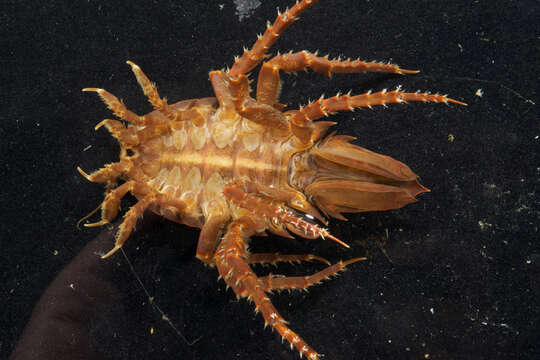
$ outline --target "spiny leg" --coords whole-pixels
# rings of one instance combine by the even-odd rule
[[[233,97],[233,101],[237,112],[244,117],[259,124],[279,131],[288,135],[290,134],[289,122],[281,111],[270,105],[260,103],[252,99],[249,95],[250,90],[248,77],[244,75],[239,75],[238,77],[230,78],[230,90]]]
[[[259,104],[249,97],[249,87],[247,75],[240,75],[235,78],[231,78],[225,71],[212,71],[209,75],[216,96],[220,105],[220,109],[231,114],[233,117],[235,112],[254,122],[276,130],[281,133],[290,134],[289,123],[282,112],[271,106],[264,104]]]
[[[278,102],[278,98],[281,86],[279,71],[294,72],[305,70],[309,67],[315,71],[329,77],[335,73],[355,73],[374,72],[404,74],[415,74],[420,71],[402,69],[395,65],[376,62],[366,62],[359,60],[354,60],[328,59],[328,55],[324,57],[320,57],[307,51],[300,51],[300,52],[277,55],[267,62],[263,64],[259,73],[257,84],[257,101],[267,104],[272,106]]]
[[[330,265],[332,264],[327,260],[325,258],[310,254],[290,254],[268,253],[253,253],[248,255],[248,258],[245,260],[250,264],[275,264],[279,262],[296,262],[307,261],[309,262],[314,260]]]
[[[144,125],[144,118],[137,115],[128,109],[126,107],[117,97],[103,89],[97,88],[85,88],[81,90],[84,92],[96,92],[111,111],[118,117],[130,123],[140,125]]]
[[[263,195],[271,200],[285,203],[294,208],[317,219],[321,222],[327,225],[327,222],[317,209],[307,201],[307,197],[302,193],[294,189],[289,189],[283,188],[279,189],[272,186],[268,186],[257,182],[241,180],[236,182],[237,185],[243,185],[248,189],[246,193],[257,193]]]
[[[170,108],[166,100],[161,98],[156,87],[149,79],[144,73],[140,67],[131,61],[125,62],[132,67],[131,68],[136,78],[144,93],[147,97],[149,101],[153,106],[157,110],[163,113],[168,118],[173,121],[177,120],[178,116],[178,113]]]
[[[152,205],[158,205],[161,207],[169,206],[174,208],[178,211],[183,211],[186,207],[185,203],[180,200],[170,198],[165,195],[151,193],[146,195],[141,199],[127,211],[116,235],[115,245],[109,252],[102,256],[102,258],[106,258],[112,255],[121,248],[133,230],[136,224],[138,218],[142,216],[147,208]],[[134,190],[137,191],[137,185]]]
[[[265,58],[265,54],[269,49],[292,23],[297,20],[299,15],[313,5],[319,1],[317,0],[303,0],[296,3],[292,8],[287,10],[283,13],[279,13],[273,24],[267,23],[267,27],[265,33],[261,36],[258,37],[251,50],[245,49],[241,57],[235,59],[234,65],[229,72],[231,76],[237,76],[249,72],[261,62]]]
[[[328,279],[342,271],[349,265],[356,262],[368,259],[364,257],[359,257],[344,262],[341,261],[327,268],[312,275],[306,276],[285,277],[281,276],[271,275],[259,278],[259,282],[264,292],[268,292],[274,290],[294,289],[305,290],[310,286],[317,284],[324,280]]]
[[[111,190],[106,196],[104,200],[101,205],[102,215],[100,221],[93,223],[84,224],[85,227],[95,227],[104,225],[109,223],[117,216],[120,205],[121,200],[128,192],[135,193],[145,193],[149,191],[146,188],[140,184],[138,184],[134,181],[129,181]]]
[[[113,182],[119,177],[123,174],[128,172],[131,168],[131,164],[123,162],[118,162],[116,163],[106,164],[104,167],[89,174],[85,172],[79,167],[77,167],[78,172],[90,182],[100,183]]]
[[[406,103],[410,101],[423,102],[446,103],[454,103],[465,106],[468,104],[449,98],[445,95],[416,92],[412,93],[402,92],[399,86],[396,90],[392,91],[383,90],[376,93],[369,92],[364,94],[353,96],[349,94],[341,95],[337,95],[326,99],[322,97],[316,101],[304,106],[297,110],[288,111],[285,113],[291,121],[291,130],[298,138],[304,142],[309,141],[314,128],[313,121],[332,114],[338,111],[348,110],[353,112],[355,108],[369,107],[380,105],[385,106],[392,103]]]
[[[155,200],[155,195],[146,195],[134,205],[127,211],[116,235],[114,248],[101,257],[104,259],[112,255],[121,248],[133,230],[136,224],[138,218],[142,216],[144,212]]]
[[[291,210],[280,204],[269,201],[244,192],[238,185],[230,185],[225,187],[224,192],[225,196],[236,205],[245,209],[272,222],[286,225],[287,229],[302,237],[314,239],[319,237],[323,239],[328,238],[349,249],[347,244],[329,233],[327,229],[322,228],[315,224],[305,220]]]
[[[385,89],[376,93],[369,92],[364,94],[352,96],[350,94],[340,95],[324,99],[323,97],[314,102],[302,107],[292,117],[304,121],[315,120],[339,111],[347,110],[352,111],[356,108],[366,107],[370,108],[377,105],[385,106],[392,103],[406,103],[410,101],[420,102],[447,103],[454,103],[465,106],[468,104],[449,98],[445,95],[416,92],[412,93],[404,92],[399,87],[392,91],[388,91]]]
[[[209,76],[214,92],[219,104],[219,108],[226,112],[233,112],[235,108],[235,104],[234,101],[239,101],[242,99],[235,99],[232,94],[230,87],[230,77],[223,71],[210,71]],[[246,89],[241,90],[237,88],[236,92],[246,92]]]
[[[216,264],[220,275],[225,281],[227,286],[231,287],[238,297],[246,298],[255,303],[255,311],[261,313],[265,321],[265,326],[269,325],[273,328],[284,338],[290,343],[291,347],[296,347],[301,356],[304,355],[311,360],[320,360],[319,355],[307,343],[291,330],[287,327],[286,322],[277,311],[265,293],[261,288],[258,278],[250,268],[246,261],[247,253],[247,244],[251,236],[255,234],[254,227],[249,220],[241,219],[233,222],[229,225],[228,229],[221,242],[216,253]]]
[[[96,125],[95,128],[96,131],[102,127],[104,127],[110,132],[113,137],[117,139],[122,146],[122,148],[138,145],[140,141],[139,140],[135,128],[133,127],[126,128],[122,122],[115,120],[109,119],[105,119]]]

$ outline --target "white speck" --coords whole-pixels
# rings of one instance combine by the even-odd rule
[[[434,314],[434,308],[430,308],[431,315],[432,314]]]
[[[475,93],[476,96],[481,97],[482,97],[484,93],[482,89],[478,89]]]

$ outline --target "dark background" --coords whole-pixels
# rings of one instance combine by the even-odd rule
[[[538,240],[540,175],[538,97],[540,19],[538,1],[321,1],[286,32],[273,51],[306,50],[397,63],[405,68],[423,70],[417,76],[337,75],[330,80],[311,72],[284,77],[283,101],[293,106],[339,90],[357,93],[402,85],[404,89],[437,91],[469,103],[468,107],[427,104],[398,105],[335,115],[339,132],[356,136],[358,144],[408,163],[432,192],[421,196],[420,202],[396,211],[349,216],[349,222],[331,221],[331,231],[353,246],[348,252],[326,242],[269,238],[254,240],[253,249],[293,253],[314,252],[333,261],[369,254],[369,261],[356,264],[336,279],[305,292],[272,295],[273,303],[296,331],[327,359],[532,359],[540,357],[540,245]],[[135,61],[171,102],[212,95],[207,71],[228,66],[275,15],[276,5],[283,9],[292,1],[266,1],[240,22],[232,1],[88,1],[4,1],[0,11],[1,75],[0,147],[1,217],[0,358],[6,358],[14,348],[38,299],[56,276],[102,229],[76,229],[76,221],[102,202],[103,187],[86,182],[75,170],[78,165],[89,172],[117,159],[118,146],[105,130],[93,131],[94,124],[111,115],[95,95],[80,93],[83,87],[103,87],[123,99],[139,115],[151,110],[125,61]],[[86,299],[87,309],[36,323],[20,358],[123,359],[298,359],[252,311],[252,305],[236,299],[217,278],[216,270],[203,266],[194,256],[198,231],[161,220],[131,236],[124,248],[144,286],[180,332],[197,343],[188,347],[149,301],[122,254],[103,262],[91,251],[89,259],[95,263],[78,274],[80,282],[69,271],[59,285],[63,292],[74,283],[66,298],[52,296],[41,308],[62,311],[71,296]],[[317,263],[257,269],[262,273],[305,274],[322,269]],[[108,227],[102,234],[98,252],[108,250],[114,241]],[[50,334],[57,332],[58,343],[43,344]],[[69,330],[74,322],[88,327],[81,332]],[[85,275],[99,282],[83,282]],[[128,198],[124,210],[134,201]]]

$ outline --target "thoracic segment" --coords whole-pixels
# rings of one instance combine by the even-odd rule
[[[280,71],[295,72],[310,68],[319,74],[378,72],[413,75],[419,71],[403,69],[395,65],[346,59],[331,59],[306,51],[277,55],[262,65],[258,78],[256,98],[252,98],[247,74],[266,58],[269,49],[300,14],[318,1],[302,0],[268,24],[265,33],[235,61],[230,71],[211,71],[209,76],[216,97],[188,100],[169,105],[138,65],[128,61],[137,80],[155,111],[143,116],[134,113],[112,94],[103,89],[87,88],[82,91],[96,92],[114,114],[125,122],[109,119],[101,121],[95,128],[105,127],[121,144],[120,160],[90,174],[77,170],[89,181],[106,184],[106,196],[101,206],[101,220],[85,226],[99,226],[111,222],[117,215],[121,200],[129,192],[139,201],[127,211],[117,233],[114,248],[102,257],[108,257],[121,248],[145,210],[149,209],[173,221],[201,228],[196,257],[206,264],[216,266],[220,275],[237,296],[254,302],[256,312],[303,356],[311,360],[319,360],[319,354],[289,328],[265,294],[277,290],[305,289],[337,274],[347,266],[364,258],[357,258],[331,265],[327,259],[309,254],[250,254],[248,250],[250,237],[268,231],[290,238],[289,231],[305,238],[328,238],[344,246],[349,246],[297,211],[324,220],[319,210],[330,216],[343,219],[342,212],[352,212],[394,209],[416,200],[415,195],[429,190],[418,184],[417,176],[403,163],[349,143],[351,137],[332,135],[322,139],[333,122],[317,120],[341,111],[394,103],[425,102],[467,104],[438,94],[405,92],[400,89],[355,95],[348,94],[319,99],[295,110],[282,111],[286,106],[278,102],[281,89]],[[312,261],[324,262],[328,268],[308,276],[285,277],[273,275],[257,278],[249,264]],[[117,187],[118,179],[126,181]]]

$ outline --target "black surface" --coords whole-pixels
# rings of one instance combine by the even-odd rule
[[[359,137],[356,143],[406,162],[433,192],[421,196],[421,201],[397,211],[349,216],[349,222],[332,221],[331,231],[354,246],[347,252],[325,242],[268,238],[254,241],[254,250],[268,249],[285,253],[314,252],[335,261],[364,255],[366,243],[371,260],[353,265],[342,276],[304,293],[273,295],[274,304],[300,335],[327,359],[536,359],[540,354],[538,329],[540,314],[540,260],[539,227],[540,132],[537,112],[539,60],[539,7],[537,1],[322,1],[288,30],[273,50],[319,50],[323,53],[392,62],[423,71],[417,76],[339,75],[330,80],[313,73],[285,76],[283,100],[293,106],[339,90],[360,92],[403,85],[404,89],[438,91],[469,103],[468,107],[414,104],[337,114],[338,131]],[[1,288],[0,358],[9,356],[40,297],[55,278],[101,230],[78,230],[74,223],[102,201],[102,187],[86,182],[74,169],[78,164],[89,171],[116,159],[118,147],[106,131],[93,132],[94,124],[111,115],[96,96],[80,93],[81,87],[102,87],[123,98],[130,109],[142,114],[150,110],[125,60],[137,62],[170,101],[213,95],[207,71],[224,67],[263,31],[266,20],[274,20],[276,6],[284,9],[291,1],[266,1],[240,23],[233,2],[195,1],[85,2],[6,1],[0,10],[2,107],[0,112]],[[62,295],[46,299],[41,310],[65,310],[67,301],[81,298],[84,310],[74,306],[71,315],[39,321],[30,338],[37,344],[56,336],[64,351],[36,356],[26,344],[22,358],[87,359],[298,359],[253,313],[251,304],[237,300],[222,282],[216,284],[217,272],[193,258],[198,231],[161,220],[152,229],[138,231],[125,246],[137,274],[174,325],[190,340],[201,339],[189,347],[153,309],[122,255],[98,263],[91,247],[82,269],[56,280]],[[280,273],[311,273],[321,268],[317,263],[271,269]],[[100,237],[102,252],[113,242],[109,231]],[[89,334],[69,328],[73,321],[88,325]],[[389,231],[385,248],[391,263],[376,245]],[[73,282],[73,299],[66,289]]]

